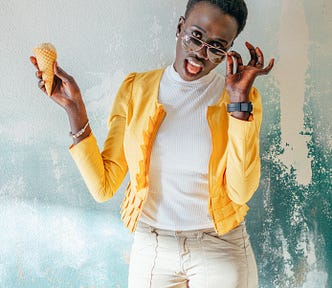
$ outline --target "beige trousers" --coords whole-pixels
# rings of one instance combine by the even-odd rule
[[[130,260],[128,286],[130,288],[183,288],[187,287],[194,288],[254,288],[258,287],[258,282],[257,269],[255,259],[246,230],[245,223],[242,223],[237,227],[228,233],[221,236],[217,235],[213,229],[208,229],[192,231],[171,231],[156,229],[143,223],[139,223],[135,233]]]

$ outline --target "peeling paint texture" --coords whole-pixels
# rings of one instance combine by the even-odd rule
[[[67,136],[69,127],[65,113],[38,90],[34,70],[28,59],[34,46],[42,42],[51,42],[57,47],[59,65],[75,77],[82,91],[92,127],[100,145],[107,133],[106,122],[115,94],[123,79],[129,72],[155,69],[172,63],[174,57],[176,24],[185,7],[186,1],[158,1],[150,0],[108,1],[104,0],[90,1],[39,0],[25,1],[2,1],[0,12],[0,68],[0,136],[0,287],[86,287],[127,287],[128,266],[132,237],[120,221],[119,206],[124,193],[124,186],[120,189],[113,200],[103,204],[94,203],[67,151],[71,141]],[[262,176],[260,186],[250,203],[247,225],[258,263],[260,288],[332,288],[332,136],[331,72],[332,68],[332,2],[328,0],[270,0],[248,1],[249,15],[247,27],[235,42],[234,49],[242,54],[246,63],[249,59],[244,40],[260,46],[265,53],[266,61],[273,56],[276,60],[275,68],[269,76],[258,78],[255,84],[263,96],[264,116],[261,133]],[[224,73],[224,64],[217,71]]]

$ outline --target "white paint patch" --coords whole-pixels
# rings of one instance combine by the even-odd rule
[[[162,37],[161,32],[162,34],[162,27],[159,21],[160,21],[158,17],[154,16],[150,20],[151,25],[150,29],[149,38],[149,44],[147,48],[147,51],[149,55],[154,55],[158,61],[163,67],[165,64],[165,57],[164,50],[161,46],[161,43],[160,38]]]
[[[328,273],[315,270],[313,271],[309,271],[306,278],[306,281],[301,288],[317,288],[328,287]]]
[[[21,196],[25,188],[26,182],[25,184],[24,179],[22,176],[18,177],[15,175],[11,177],[4,183],[0,183],[0,195],[5,199],[10,196],[11,197],[14,199],[17,197]]]
[[[282,253],[284,264],[284,269],[283,273],[285,278],[292,279],[294,276],[294,274],[292,262],[292,256],[290,255],[289,248],[286,237],[285,236],[282,229],[279,227],[276,231],[276,237],[281,241],[281,245]]]
[[[16,121],[18,120],[14,121],[16,122],[10,121],[0,127],[0,134],[6,139],[11,139],[11,141],[16,143],[19,144],[27,144],[25,145],[33,144],[34,139],[33,138],[35,133],[32,133],[35,131],[31,131],[34,129],[29,122],[25,121]]]
[[[302,252],[303,256],[306,261],[305,273],[305,277],[304,282],[301,287],[304,288],[314,288],[327,287],[328,274],[325,267],[318,267],[317,263],[321,262],[316,255],[317,253],[315,243],[317,243],[318,236],[317,233],[317,224],[318,223],[314,222],[314,226],[315,226],[312,233],[309,229],[305,224],[305,228],[301,232],[300,238],[297,243],[297,250]]]
[[[279,51],[280,59],[276,64],[275,74],[279,83],[280,90],[281,130],[282,144],[285,150],[284,154],[280,157],[284,164],[289,168],[294,167],[296,170],[297,180],[299,184],[306,185],[310,184],[312,179],[311,160],[308,156],[307,142],[309,137],[299,133],[304,130],[304,117],[303,109],[304,101],[306,73],[308,66],[308,61],[309,33],[305,17],[303,3],[299,0],[282,0],[280,21],[279,40]]]
[[[59,160],[59,156],[56,150],[55,150],[51,148],[50,151],[50,155],[52,160],[53,166],[54,167],[53,170],[54,176],[58,184],[63,174],[63,170],[60,164]]]
[[[96,84],[92,86],[84,91],[84,97],[90,121],[90,124],[97,139],[105,139],[107,131],[107,122],[114,100],[114,99],[121,84],[125,78],[126,74],[122,69],[113,70],[112,73],[104,73],[93,71],[87,72],[88,76],[97,79]]]
[[[316,255],[317,251],[315,245],[317,241],[317,235],[309,231],[308,227],[305,224],[300,236],[297,240],[296,250],[302,254],[304,262],[294,263],[288,242],[290,241],[285,235],[281,227],[277,227],[275,234],[278,240],[281,242],[280,251],[283,261],[283,270],[278,279],[279,284],[275,286],[276,288],[293,287],[292,284],[295,279],[298,284],[297,288],[320,288],[327,287],[328,274],[325,268],[317,264],[320,262]],[[314,230],[316,231],[317,226]]]
[[[98,83],[90,87],[84,91],[84,96],[87,107],[88,105],[89,112],[98,113],[102,110],[106,109],[108,113],[114,100],[115,96],[120,85],[124,79],[126,75],[122,69],[118,69],[113,71],[110,73],[104,73],[91,71],[87,73],[89,77],[93,77],[98,79]],[[101,119],[103,124],[107,124],[105,119]]]
[[[127,261],[125,251],[129,250],[131,239],[120,221],[111,215],[67,207],[49,206],[18,201],[2,202],[0,213],[0,229],[6,233],[0,233],[0,259],[6,259],[0,262],[0,287],[13,287],[13,283],[18,284],[14,287],[44,287],[42,283],[48,282],[51,287],[68,287],[68,281],[81,284],[74,287],[88,287],[86,283],[99,283],[98,287],[108,287],[119,284],[121,278],[126,279],[126,269],[123,276],[119,275],[118,279],[114,281],[114,274],[118,273],[115,267]],[[72,271],[68,280],[68,271]]]

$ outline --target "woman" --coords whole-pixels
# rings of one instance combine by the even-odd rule
[[[93,197],[99,202],[109,200],[118,189],[128,170],[131,178],[122,205],[121,215],[125,225],[135,233],[129,268],[129,287],[258,287],[256,263],[245,227],[244,219],[248,209],[246,205],[259,185],[260,169],[259,146],[259,132],[262,116],[260,95],[252,86],[256,76],[269,73],[273,66],[273,58],[264,69],[264,57],[261,50],[246,42],[251,58],[248,65],[243,65],[241,56],[235,51],[227,52],[246,24],[247,10],[244,0],[198,1],[189,0],[184,16],[179,19],[177,30],[176,58],[173,64],[164,69],[128,75],[122,84],[115,99],[108,124],[109,130],[102,153],[100,152],[90,126],[80,91],[73,78],[55,64],[54,70],[56,76],[51,98],[65,109],[69,117],[74,144],[70,151]],[[226,60],[226,78],[217,74],[213,69]],[[39,86],[45,93],[44,83],[40,79]],[[35,57],[31,57],[32,63],[38,68]],[[37,77],[41,79],[41,72],[37,70]]]

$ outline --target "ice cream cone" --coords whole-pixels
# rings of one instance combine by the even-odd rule
[[[45,84],[46,91],[49,96],[50,96],[52,92],[52,88],[54,80],[54,64],[56,61],[57,55],[55,47],[50,43],[42,43],[33,49],[33,51],[36,57],[38,66],[40,71],[42,72],[42,78]]]

